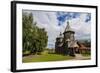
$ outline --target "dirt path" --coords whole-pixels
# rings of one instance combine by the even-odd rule
[[[90,59],[90,56],[83,56],[80,54],[75,54],[75,60],[83,60]]]

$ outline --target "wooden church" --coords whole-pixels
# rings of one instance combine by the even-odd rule
[[[56,38],[55,47],[55,53],[60,54],[66,55],[75,56],[75,50],[74,49],[79,47],[76,41],[75,40],[75,36],[74,38],[75,31],[72,30],[69,24],[69,22],[67,22],[67,25],[64,32],[62,33],[64,34],[60,33],[59,37]]]

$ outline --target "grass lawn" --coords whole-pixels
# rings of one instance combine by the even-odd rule
[[[38,55],[31,55],[23,57],[23,61],[22,59],[23,63],[34,62],[42,62],[55,61],[60,61],[73,59],[74,57],[69,56],[65,56],[56,54],[50,54],[44,53],[46,54]]]
[[[87,56],[91,56],[91,54],[82,54],[82,56],[89,57]]]
[[[88,53],[82,53],[82,56],[88,57],[91,56],[91,52],[86,52]]]

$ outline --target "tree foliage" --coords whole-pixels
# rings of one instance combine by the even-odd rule
[[[32,13],[23,13],[22,19],[23,29],[23,52],[28,51],[30,51],[31,54],[36,54],[36,53],[40,54],[44,49],[47,45],[48,38],[47,33],[44,28],[40,28],[35,25],[38,23],[34,22],[34,21]]]

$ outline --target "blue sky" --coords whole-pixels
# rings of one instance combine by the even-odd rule
[[[71,12],[57,12],[41,11],[28,11],[24,10],[23,12],[32,13],[35,21],[37,22],[37,26],[40,28],[45,28],[45,29],[48,33],[48,46],[46,47],[53,48],[55,47],[55,41],[56,37],[58,37],[61,31],[63,33],[66,27],[67,23],[68,20],[70,23],[71,28],[75,31],[75,36],[76,40],[79,39],[90,39],[91,35],[90,37],[91,33],[91,14],[89,13]]]

